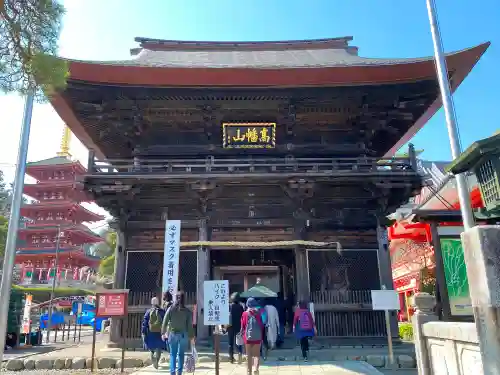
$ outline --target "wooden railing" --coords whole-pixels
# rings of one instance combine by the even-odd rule
[[[128,301],[129,303],[129,309],[128,318],[126,322],[126,334],[128,339],[137,339],[141,337],[141,331],[142,321],[146,310],[150,307],[151,299],[154,297],[160,297],[160,294],[156,292],[130,292]],[[185,298],[185,303],[188,308],[191,308],[196,302],[196,293],[190,292],[184,292]]]
[[[204,159],[167,159],[163,160],[155,159],[118,159],[101,161],[89,158],[88,173],[94,175],[115,175],[120,174],[125,175],[148,174],[177,175],[204,174],[208,175],[219,174],[259,174],[266,173],[279,174],[294,173],[331,174],[365,174],[372,173],[376,174],[391,173],[401,173],[416,172],[416,167],[410,158],[369,158],[365,157],[355,158],[256,158],[222,159],[209,157]]]
[[[330,337],[381,337],[386,336],[385,320],[383,312],[373,311],[371,303],[371,290],[355,290],[353,291],[322,291],[312,292],[310,296],[311,302],[314,302],[315,318],[319,336]]]
[[[157,297],[161,299],[161,295],[156,292],[130,292],[128,300],[129,306],[149,307],[151,303],[151,299],[154,297]],[[196,303],[196,293],[188,292],[184,292],[185,298],[185,305],[192,305]]]

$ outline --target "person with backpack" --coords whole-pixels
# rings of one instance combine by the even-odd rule
[[[264,326],[262,334],[263,338],[261,347],[260,348],[260,356],[265,360],[267,359],[267,355],[269,350],[269,344],[267,338],[267,332],[268,316],[267,312],[265,308],[265,301],[262,299],[257,299],[256,301],[257,305],[256,309],[257,309],[260,315],[262,322]]]
[[[176,301],[167,311],[164,318],[161,331],[167,339],[170,350],[170,374],[174,375],[177,368],[177,374],[182,375],[184,364],[184,356],[190,340],[193,347],[194,345],[194,331],[192,321],[192,311],[185,306],[185,298],[184,294],[180,293],[176,295]]]
[[[302,300],[299,304],[298,308],[295,312],[293,323],[293,329],[295,333],[296,337],[300,342],[302,354],[304,361],[308,361],[309,347],[309,339],[317,335],[317,330],[315,324],[314,319],[310,311],[309,311],[307,303]]]
[[[253,298],[248,298],[247,303],[247,310],[242,314],[241,321],[241,333],[246,350],[247,358],[247,371],[248,375],[252,375],[252,367],[255,366],[254,375],[259,375],[260,357],[260,350],[264,337],[263,333],[265,325],[263,324],[257,301]]]
[[[162,352],[165,348],[165,343],[162,338],[162,324],[165,314],[165,310],[161,308],[158,298],[154,297],[151,301],[151,308],[147,310],[144,316],[142,324],[142,330],[141,330],[144,347],[151,352],[151,360],[153,365],[157,370]]]

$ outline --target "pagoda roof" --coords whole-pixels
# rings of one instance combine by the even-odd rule
[[[94,242],[101,242],[105,239],[94,232],[89,229],[89,228],[82,224],[75,224],[77,225],[65,226],[60,227],[61,231],[68,232],[79,232],[90,238],[93,238]],[[55,225],[46,225],[42,227],[34,226],[28,226],[25,228],[19,229],[19,232],[35,232],[39,233],[46,232],[58,231],[60,226]]]
[[[38,200],[37,193],[45,191],[49,189],[53,190],[54,188],[61,189],[68,189],[77,191],[78,193],[76,200],[79,202],[88,202],[93,200],[83,188],[83,183],[78,181],[70,180],[55,180],[41,181],[31,184],[25,184],[23,191],[24,194]]]
[[[100,262],[100,258],[85,253],[81,247],[71,247],[69,248],[60,248],[57,252],[59,256],[66,257],[70,256],[75,257],[86,259],[93,264]],[[56,248],[26,248],[24,249],[18,249],[16,252],[16,258],[20,258],[28,256],[56,256]]]
[[[37,161],[30,162],[26,163],[27,173],[30,174],[30,170],[47,169],[47,168],[56,169],[59,167],[74,166],[78,166],[82,173],[86,173],[86,168],[77,160],[72,160],[64,156],[56,156],[50,158]],[[50,181],[56,181],[55,179]]]
[[[52,157],[50,158],[32,162],[27,162],[27,167],[40,166],[62,165],[75,164],[76,162],[67,158],[63,156],[55,156],[57,157]]]
[[[433,57],[389,59],[360,57],[356,47],[348,46],[353,37],[300,41],[252,42],[201,42],[176,41],[142,38],[135,38],[140,47],[132,50],[134,58],[128,60],[108,61],[93,61],[67,60],[69,64],[68,94],[60,93],[51,97],[51,102],[60,116],[87,148],[94,150],[98,158],[110,157],[102,148],[100,143],[87,133],[82,117],[75,109],[72,96],[69,91],[73,85],[92,85],[92,91],[98,86],[108,87],[112,86],[197,89],[206,88],[215,89],[219,88],[278,89],[322,87],[367,86],[420,82],[437,79]],[[452,91],[457,88],[487,49],[490,43],[484,43],[475,47],[447,54],[447,66],[451,76]],[[419,118],[415,119],[413,125],[385,154],[392,155],[422,128],[442,105],[439,95]],[[98,106],[89,99],[88,106]],[[106,137],[105,130],[100,137]]]
[[[97,221],[104,220],[105,217],[99,214],[93,212],[87,209],[81,205],[77,203],[68,201],[61,201],[57,202],[51,202],[49,203],[45,202],[41,202],[28,204],[24,204],[21,209],[24,210],[51,210],[63,208],[71,208],[83,213],[88,214],[86,215],[95,219],[90,221]]]

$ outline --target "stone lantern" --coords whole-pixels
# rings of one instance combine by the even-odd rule
[[[454,161],[446,169],[454,175],[470,171],[476,175],[482,199],[487,211],[496,211],[500,210],[500,131],[494,135],[478,141],[474,143]]]

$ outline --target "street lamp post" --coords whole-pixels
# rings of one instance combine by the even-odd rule
[[[19,146],[11,208],[5,250],[0,291],[0,363],[2,362],[4,353],[10,297],[12,287],[13,271],[15,264],[17,234],[19,227],[20,215],[24,186],[24,179],[26,166],[32,115],[34,98],[34,91],[29,91],[26,97],[20,136]]]
[[[456,116],[448,76],[448,72],[437,17],[435,0],[426,0],[428,14],[433,42],[435,58],[436,68],[444,110],[453,159],[457,159],[462,152],[458,133],[458,128],[456,122]],[[466,230],[474,226],[474,220],[466,177],[464,173],[456,175],[458,195],[464,228]]]
[[[58,273],[59,263],[59,251],[60,247],[61,227],[59,224],[58,226],[55,253],[55,266],[54,264],[55,271],[54,276],[52,280],[51,294],[50,295],[48,315],[47,326],[46,338],[46,342],[49,343],[50,334],[52,323],[52,319],[53,301],[55,297],[55,291]],[[56,333],[57,335],[57,330]]]

